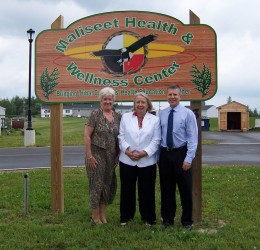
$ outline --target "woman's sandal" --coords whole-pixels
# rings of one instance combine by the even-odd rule
[[[92,217],[90,217],[90,221],[91,225],[92,225],[95,226],[93,225],[103,224],[100,220],[96,222],[94,221]]]
[[[107,220],[105,219],[102,220],[101,218],[100,221],[102,224],[107,224]]]

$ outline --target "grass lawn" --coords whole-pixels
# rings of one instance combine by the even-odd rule
[[[84,145],[84,125],[87,119],[67,117],[63,117],[63,141],[65,146],[75,146]],[[33,118],[33,127],[35,130],[35,139],[37,147],[46,146],[50,145],[50,118]],[[2,136],[0,136],[0,148],[13,147],[24,147],[24,138],[23,131],[11,129],[9,135],[6,134],[5,131],[2,131]]]
[[[125,228],[119,227],[119,187],[114,203],[108,207],[107,216],[109,223],[105,225],[91,226],[89,221],[90,213],[88,202],[88,186],[85,169],[81,167],[64,169],[64,202],[65,212],[59,218],[51,216],[50,170],[29,170],[29,212],[27,216],[24,215],[24,172],[0,172],[0,187],[1,191],[0,202],[0,249],[132,249],[239,249],[260,249],[260,212],[259,208],[260,200],[259,196],[260,184],[260,167],[248,167],[203,167],[202,176],[203,183],[202,200],[203,218],[201,223],[197,224],[191,232],[183,230],[180,224],[180,203],[178,199],[178,208],[175,222],[175,226],[165,229],[160,227],[160,199],[158,177],[156,189],[157,219],[157,225],[150,227],[143,225],[140,219],[138,208],[134,221]]]

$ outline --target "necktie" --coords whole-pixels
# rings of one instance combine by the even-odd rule
[[[167,147],[169,148],[173,148],[173,115],[174,109],[171,109],[171,110],[168,117],[168,123],[167,132],[166,139]]]

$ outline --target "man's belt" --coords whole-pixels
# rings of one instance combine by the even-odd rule
[[[187,149],[187,145],[182,146],[177,148],[175,148],[161,147],[161,150],[166,151],[170,151],[168,152],[172,151],[170,152],[179,151],[186,151]]]

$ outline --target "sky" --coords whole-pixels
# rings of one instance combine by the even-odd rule
[[[206,24],[213,28],[217,35],[217,54],[218,84],[217,91],[214,97],[206,101],[206,105],[211,105],[220,106],[227,103],[228,98],[248,106],[252,110],[256,109],[260,112],[260,72],[258,60],[260,57],[260,27],[259,29],[260,18],[259,14],[260,4],[260,0],[228,0],[224,1],[216,0],[134,0],[130,1],[124,0],[21,0],[3,1],[0,10],[0,99],[8,98],[9,99],[16,96],[28,98],[29,68],[29,43],[27,37],[27,30],[31,28],[38,34],[44,30],[50,29],[51,23],[61,14],[64,18],[64,26],[65,28],[74,22],[82,18],[92,15],[105,12],[130,10],[155,12],[171,16],[179,20],[185,24],[189,24],[189,10],[193,11],[200,19],[200,24]],[[34,73],[32,71],[32,96],[34,96]],[[34,53],[32,54],[32,66],[34,71]]]

